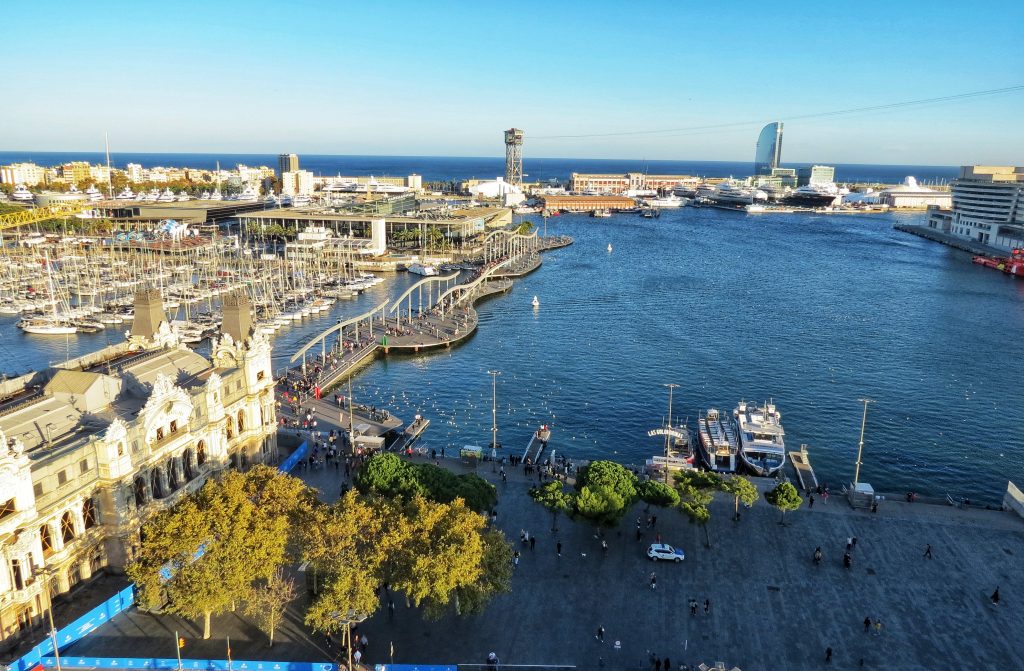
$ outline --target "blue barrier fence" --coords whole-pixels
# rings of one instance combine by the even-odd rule
[[[283,462],[279,466],[279,471],[286,473],[290,473],[293,468],[297,465],[299,461],[303,459],[308,455],[309,449],[308,441],[303,441],[295,451]]]
[[[109,599],[63,628],[57,631],[56,636],[58,647],[63,648],[77,641],[104,624],[111,618],[135,603],[134,586],[130,586],[120,591]],[[53,654],[53,642],[51,637],[47,636],[28,653],[11,665],[12,671],[27,671],[39,663],[48,655]]]
[[[226,660],[190,659],[182,658],[180,668],[190,671],[339,671],[339,665],[327,662],[293,662],[232,660],[230,663]],[[129,668],[127,669],[175,670],[179,668],[179,661],[175,658],[116,658],[73,656],[61,655],[61,668],[116,669]],[[45,668],[56,668],[56,658],[46,657],[40,661]]]

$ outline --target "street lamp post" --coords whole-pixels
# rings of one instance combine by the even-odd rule
[[[673,383],[665,383],[662,385],[669,389],[667,430],[665,436],[665,444],[664,448],[665,452],[665,484],[669,484],[669,473],[668,462],[669,456],[670,434],[672,427],[672,412],[673,390],[680,385]]]
[[[874,402],[872,399],[864,398],[859,399],[864,405],[857,457],[855,468],[855,475],[853,484],[855,492],[859,481],[859,474],[862,463],[862,453],[864,442],[864,438],[868,408],[869,403]]]
[[[492,472],[496,472],[496,463],[497,435],[496,406],[496,377],[501,374],[500,371],[493,370],[487,370],[488,374],[492,376],[492,439],[491,446]]]

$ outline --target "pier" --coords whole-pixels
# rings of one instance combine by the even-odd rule
[[[794,468],[801,489],[806,492],[817,490],[818,482],[810,462],[806,444],[801,446],[800,451],[791,451],[788,453],[790,461]]]
[[[926,226],[899,224],[894,226],[895,230],[911,234],[931,241],[938,242],[957,249],[977,255],[1000,257],[1009,255],[1007,250],[998,248],[975,241],[961,238]]]
[[[545,450],[551,435],[551,431],[544,426],[533,433],[529,442],[523,455],[524,462],[531,458],[533,463],[537,463]],[[532,458],[530,456],[531,451],[536,443],[537,446],[536,451]]]

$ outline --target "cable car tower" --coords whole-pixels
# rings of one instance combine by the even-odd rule
[[[508,130],[504,131],[506,150],[505,173],[505,182],[518,187],[522,186],[523,171],[522,168],[522,149],[524,133],[521,129],[512,128]]]

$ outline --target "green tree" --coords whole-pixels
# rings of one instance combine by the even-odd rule
[[[575,509],[577,513],[600,524],[610,526],[617,524],[636,498],[637,492],[636,488],[637,480],[635,475],[620,464],[610,461],[598,460],[580,469],[577,481],[578,494],[575,498]]]
[[[697,524],[704,530],[706,547],[710,548],[711,544],[708,526],[711,516],[709,507],[716,491],[720,490],[722,482],[721,476],[714,473],[689,470],[675,473],[676,488],[680,497],[680,508],[689,518],[693,523]]]
[[[724,479],[721,487],[723,491],[734,497],[734,520],[740,520],[739,505],[741,501],[748,506],[753,505],[758,499],[760,494],[756,486],[747,478],[737,474]]]
[[[269,646],[273,646],[275,632],[277,627],[283,619],[285,609],[289,603],[295,599],[297,593],[295,581],[284,576],[283,570],[279,568],[273,573],[271,577],[255,587],[247,598],[245,611],[268,636]]]
[[[674,507],[678,505],[680,501],[680,497],[678,492],[670,486],[664,483],[652,480],[646,480],[637,484],[637,497],[648,504],[663,507]]]
[[[433,464],[413,464],[392,453],[379,453],[370,458],[355,478],[355,485],[362,493],[374,493],[387,497],[400,497],[407,501],[417,494],[435,502],[450,503],[461,498],[470,509],[479,512],[491,509],[497,501],[497,491],[494,485],[474,474],[457,474]]]
[[[167,601],[167,611],[193,618],[203,617],[204,638],[209,638],[212,615],[223,612],[249,597],[256,581],[269,579],[288,558],[289,512],[283,505],[257,505],[278,482],[259,469],[254,469],[252,481],[247,473],[229,472],[220,479],[208,481],[199,492],[184,498],[172,508],[158,513],[143,526],[139,551],[125,571],[139,586],[141,602],[155,606]],[[291,476],[277,474],[276,478],[295,480]]]
[[[501,531],[492,529],[483,534],[484,548],[479,578],[473,583],[457,586],[454,591],[455,608],[457,613],[469,615],[482,613],[491,599],[499,594],[511,591],[511,581],[513,569],[513,549]],[[437,620],[443,613],[443,609],[439,608],[441,604],[431,601],[426,604],[426,616]]]
[[[574,502],[573,495],[565,492],[562,483],[558,481],[552,481],[541,486],[531,488],[529,492],[531,498],[545,507],[552,513],[552,532],[557,531],[557,522],[559,514],[566,512],[572,509]]]
[[[790,482],[782,482],[771,490],[765,493],[765,499],[773,506],[777,508],[781,511],[780,525],[785,525],[785,514],[787,511],[796,510],[802,505],[803,501],[795,487]]]
[[[523,220],[515,229],[515,233],[522,235],[528,235],[534,230],[535,226],[531,221]]]

